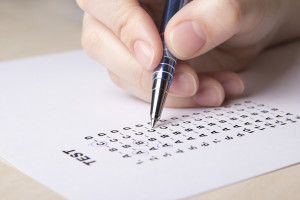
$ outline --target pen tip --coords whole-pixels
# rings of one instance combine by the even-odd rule
[[[159,119],[154,118],[152,119],[151,120],[151,124],[152,128],[154,128],[158,120]]]

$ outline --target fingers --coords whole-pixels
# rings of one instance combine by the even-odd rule
[[[123,84],[125,83],[139,90],[146,91],[150,94],[151,93],[153,72],[151,72],[141,67],[134,57],[130,53],[128,49],[124,45],[114,34],[101,23],[88,14],[85,14],[84,19],[84,25],[82,37],[83,39],[83,46],[87,53],[93,58],[103,65],[107,67],[110,72],[115,75],[111,78],[117,85],[125,89],[128,88]],[[191,96],[196,93],[198,86],[198,78],[196,73],[192,67],[186,64],[179,62],[174,76],[173,87],[169,90],[178,96]],[[119,81],[115,77],[120,77],[118,78],[123,81]],[[183,84],[178,84],[182,82]],[[133,90],[132,88],[129,92]]]
[[[181,9],[170,21],[165,32],[166,37],[165,38],[168,47],[173,54],[180,59],[187,60],[196,57],[205,53],[227,40],[239,32],[243,18],[242,6],[239,0],[194,0]]]
[[[169,94],[173,96],[182,97],[194,96],[198,90],[199,86],[199,79],[197,74],[193,68],[191,66],[184,62],[179,61],[177,64],[175,72],[173,75],[173,78],[172,83],[169,89]]]
[[[213,106],[220,106],[225,98],[231,98],[241,94],[243,92],[244,84],[241,77],[235,73],[229,72],[210,72],[212,73],[205,74],[199,73],[197,76],[197,90],[184,93],[180,90],[185,88],[185,86],[180,86],[185,84],[189,85],[192,82],[186,82],[176,78],[175,79],[176,75],[174,76],[165,105],[167,107],[190,107]],[[114,83],[120,87],[128,91],[135,96],[149,103],[151,99],[151,90],[148,86],[146,90],[137,87],[133,84],[111,72],[110,71],[110,76]],[[178,69],[181,70],[187,68],[185,63],[181,62],[178,66]]]
[[[77,0],[78,5],[84,10],[99,21],[115,35],[121,41],[122,41],[132,54],[134,55],[141,65],[147,69],[152,69],[156,67],[159,62],[161,58],[162,52],[162,45],[160,37],[157,29],[152,19],[143,8],[141,8],[137,0],[111,0],[107,1],[101,0]]]
[[[85,14],[83,32],[84,48],[88,54],[109,69],[111,77],[115,84],[131,93],[139,98],[148,102],[150,101],[153,73],[139,66],[139,64],[122,42],[103,24],[87,14]],[[228,72],[213,72],[206,74],[197,74],[191,66],[184,62],[178,62],[171,87],[170,88],[169,95],[166,106],[173,107],[186,107],[209,106],[219,106],[223,101],[226,95],[226,91],[231,97],[240,94],[241,90],[236,90],[230,91],[225,84],[232,82],[230,87],[236,88],[239,87],[243,88],[243,86],[235,86],[234,84],[242,84],[241,78],[237,74]]]
[[[83,47],[89,55],[108,68],[112,80],[120,87],[128,91],[138,97],[146,101],[150,101],[153,73],[148,69],[153,69],[160,60],[162,52],[161,41],[154,23],[144,10],[140,8],[137,2],[133,0],[126,0],[122,1],[110,0],[104,8],[96,4],[106,5],[102,0],[86,0],[84,4],[82,0],[78,0],[79,4],[92,15],[85,13],[82,38]],[[170,107],[186,107],[209,106],[217,106],[221,105],[225,98],[229,98],[240,94],[244,88],[242,79],[237,74],[225,72],[201,74],[197,74],[191,66],[183,62],[179,62],[176,69],[166,105]],[[200,49],[195,55],[206,49],[212,48],[235,32],[229,32],[220,36],[209,26],[211,32],[210,37],[205,36],[206,39],[203,45],[204,50]],[[112,16],[110,10],[121,14],[117,16]],[[204,1],[208,0],[197,0],[190,2]],[[192,41],[193,38],[187,35]],[[116,8],[122,9],[115,11]],[[222,30],[220,26],[218,31]],[[211,0],[214,2],[218,0]],[[125,1],[124,7],[122,6]]]
[[[140,65],[122,42],[103,24],[88,14],[85,14],[84,19],[82,37],[82,41],[83,47],[87,54],[109,69],[111,71],[119,76],[136,85],[136,87],[144,88],[149,85],[149,83],[153,80],[149,77],[153,74],[149,71],[147,71],[143,68]]]
[[[244,82],[241,76],[235,73],[231,72],[210,72],[208,73],[204,73],[204,74],[213,78],[219,81],[223,88],[225,93],[225,97],[228,98],[232,98],[237,96],[243,93],[245,88],[244,83]]]
[[[175,94],[171,92],[169,93],[165,103],[165,107],[189,107],[212,106],[220,106],[224,99],[224,92],[221,85],[215,80],[207,76],[202,75],[204,76],[200,76],[201,80],[199,85],[199,89],[195,95],[189,96],[182,96],[178,94]],[[110,72],[110,76],[113,81],[120,87],[128,91],[135,96],[145,101],[150,103],[152,93],[151,90],[143,90],[123,79]]]

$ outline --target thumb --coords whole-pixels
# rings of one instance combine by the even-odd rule
[[[237,0],[194,0],[188,4],[177,13],[169,22],[166,28],[165,35],[166,44],[173,55],[182,60],[190,59],[196,57],[205,53],[227,40],[237,33],[239,31],[242,18],[242,12],[241,3]]]

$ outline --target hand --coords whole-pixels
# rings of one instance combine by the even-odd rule
[[[165,106],[173,107],[220,106],[225,98],[230,98],[240,95],[244,89],[243,79],[236,73],[246,67],[250,61],[266,47],[292,39],[296,38],[300,35],[299,16],[299,0],[194,0],[179,11],[168,23],[165,33],[166,44],[174,56],[183,61],[178,62]],[[89,55],[107,68],[110,76],[115,84],[141,99],[150,102],[151,96],[153,69],[158,65],[163,53],[162,44],[157,27],[160,23],[165,2],[161,0],[111,0],[107,1],[101,0],[76,0],[80,7],[86,12],[84,17],[82,41],[83,47]]]

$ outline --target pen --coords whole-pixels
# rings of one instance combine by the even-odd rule
[[[152,127],[154,128],[157,122],[159,121],[164,105],[173,76],[177,62],[177,58],[170,53],[166,46],[164,38],[164,34],[166,26],[169,21],[183,6],[187,4],[188,0],[166,0],[166,3],[162,22],[160,30],[160,33],[163,44],[163,57],[159,65],[155,69],[153,75],[153,81],[152,94],[150,114]]]

